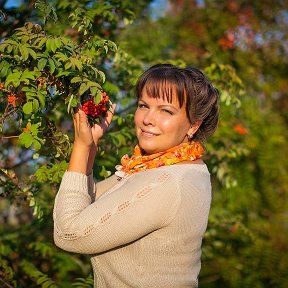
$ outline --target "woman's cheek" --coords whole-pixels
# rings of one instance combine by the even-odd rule
[[[175,120],[170,119],[172,118],[165,117],[161,117],[160,122],[161,127],[165,129],[166,130],[172,129],[175,125]]]
[[[140,111],[137,109],[134,116],[134,121],[135,125],[139,124],[140,120]]]

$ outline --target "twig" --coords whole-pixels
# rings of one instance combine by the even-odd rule
[[[0,278],[0,281],[5,285],[7,286],[5,287],[13,288],[13,286],[12,286]]]
[[[11,114],[17,111],[17,108],[15,108],[7,112],[6,113],[5,115],[4,113],[5,118]]]
[[[0,136],[0,139],[4,139],[17,138],[20,136],[18,135],[14,135],[16,136]]]
[[[10,107],[9,103],[8,103],[3,114],[1,118],[0,117],[1,121],[2,125],[3,125],[6,118],[12,113],[16,112],[17,110],[17,108],[11,109],[13,110],[8,111],[9,105]]]

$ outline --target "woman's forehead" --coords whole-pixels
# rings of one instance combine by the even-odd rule
[[[145,102],[154,103],[158,105],[172,105],[177,107],[180,108],[180,105],[178,97],[176,94],[176,90],[168,99],[167,95],[159,93],[156,97],[155,93],[154,95],[148,94],[146,89],[143,89],[143,90],[140,96],[139,100],[141,100]]]
[[[142,92],[141,90],[140,98],[142,98],[144,94],[145,95],[152,98],[161,99],[168,102],[169,103],[176,102],[182,106],[185,99],[184,93],[184,89],[179,88],[176,84],[171,82],[172,81],[165,81],[165,79],[161,81],[147,81],[143,87]]]

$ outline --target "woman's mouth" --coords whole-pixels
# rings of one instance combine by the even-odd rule
[[[152,131],[149,131],[141,129],[142,135],[148,137],[152,137],[160,135],[159,134],[151,132]]]

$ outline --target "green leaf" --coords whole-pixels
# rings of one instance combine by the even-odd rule
[[[114,42],[109,40],[108,43],[109,48],[113,51],[117,51],[117,46]]]
[[[11,67],[7,66],[4,66],[1,70],[0,76],[4,76],[3,77],[7,76],[8,72],[9,74],[9,68]]]
[[[41,108],[42,110],[45,106],[45,96],[44,91],[41,91],[41,90],[37,92],[37,96],[40,103]]]
[[[42,283],[47,281],[47,279],[46,275],[44,276],[43,276],[39,278],[38,279],[36,283],[39,285],[39,284],[43,284]]]
[[[82,71],[83,67],[82,63],[79,59],[75,58],[70,58],[73,68],[74,67],[76,66],[79,71]]]
[[[102,99],[102,94],[101,90],[98,89],[96,94],[94,98],[94,100],[95,104],[101,103],[100,102]]]
[[[58,77],[65,76],[70,76],[68,75],[72,74],[72,72],[63,70],[61,68],[57,69],[60,70],[57,74],[56,76]]]
[[[57,48],[61,48],[62,46],[62,42],[60,38],[55,38],[55,44]]]
[[[38,159],[40,155],[39,153],[35,153],[34,155],[33,153],[33,159]]]
[[[53,53],[54,52],[55,53],[57,49],[57,47],[56,42],[54,38],[51,38],[50,42],[50,46]]]
[[[7,43],[3,42],[5,43],[0,44],[0,52],[4,52],[5,50],[8,45],[8,43]]]
[[[11,82],[12,82],[14,87],[18,87],[20,83],[20,81],[19,81],[22,74],[22,72],[20,71],[15,71],[15,69],[11,75],[10,73],[6,79],[5,83],[5,87],[6,89]]]
[[[105,73],[99,70],[98,71],[98,75],[99,75],[102,82],[103,84],[105,82],[106,78],[105,74],[103,74]]]
[[[48,60],[51,74],[53,74],[55,70],[56,67],[54,62],[50,57]]]
[[[19,43],[14,40],[10,38],[11,39],[6,39],[4,43],[8,43],[14,45],[19,45]]]
[[[82,82],[82,78],[78,76],[74,77],[73,77],[70,82],[73,83]]]
[[[69,58],[70,61],[67,62],[64,67],[66,71],[67,70],[70,69],[72,65],[72,64],[71,60]]]
[[[23,92],[30,92],[35,93],[36,92],[36,88],[29,86],[23,86],[22,89]]]
[[[0,76],[4,77],[8,76],[6,75],[11,73],[11,69],[10,69],[12,66],[13,65],[8,62],[4,60],[5,61],[1,61],[0,64]]]
[[[94,96],[98,93],[99,89],[98,87],[90,87],[91,94]]]
[[[27,48],[28,51],[31,56],[34,60],[37,59],[37,55],[35,51],[32,49],[31,48]]]
[[[33,105],[32,106],[33,108],[33,112],[37,112],[39,108],[39,103],[37,99],[33,99],[33,103],[32,101]]]
[[[34,147],[37,151],[38,150],[41,148],[41,144],[38,140],[34,139],[33,142]]]
[[[48,19],[52,19],[55,23],[58,19],[58,18],[54,7],[50,4],[45,1],[41,0],[36,0],[34,7],[39,10],[40,14],[43,18],[44,20],[44,24]]]
[[[26,79],[35,80],[35,72],[33,71],[25,70],[22,74],[20,81],[24,81]]]
[[[28,101],[35,98],[36,96],[36,91],[28,91],[30,92],[26,92],[26,98]]]
[[[34,136],[37,136],[38,132],[38,129],[40,125],[40,123],[35,123],[37,124],[32,124],[30,127],[30,131],[29,129],[30,133]]]
[[[47,41],[47,37],[43,37],[39,42],[37,46],[37,48],[41,48]]]
[[[33,104],[30,100],[29,102],[25,103],[23,107],[23,112],[26,114],[31,114],[33,110]]]
[[[23,60],[26,61],[28,59],[29,55],[29,53],[27,47],[23,45],[22,44],[19,48],[19,50]]]
[[[46,49],[48,52],[52,51],[51,42],[51,38],[48,38],[46,42]]]
[[[88,80],[89,81],[86,81],[88,86],[91,87],[99,87],[97,88],[101,89],[101,86],[96,82]]]
[[[18,54],[18,50],[17,49],[14,50],[14,49],[16,46],[12,46],[11,44],[10,46],[7,46],[7,49],[6,50],[7,50],[7,53],[11,54],[12,52],[14,50],[14,54]],[[16,52],[15,50],[17,50]]]
[[[86,83],[82,83],[80,86],[79,91],[80,92],[78,92],[80,96],[84,94],[89,88],[88,84],[87,86]]]
[[[37,66],[40,71],[43,71],[47,63],[47,59],[46,58],[42,58],[38,61],[38,65]]]
[[[26,147],[27,148],[28,148],[32,145],[33,141],[34,140],[32,136],[29,132],[29,131],[27,132],[23,132],[19,135],[19,139],[20,143]]]
[[[56,58],[62,62],[65,62],[69,60],[69,57],[64,54],[60,52],[58,52],[55,54],[55,58]]]

